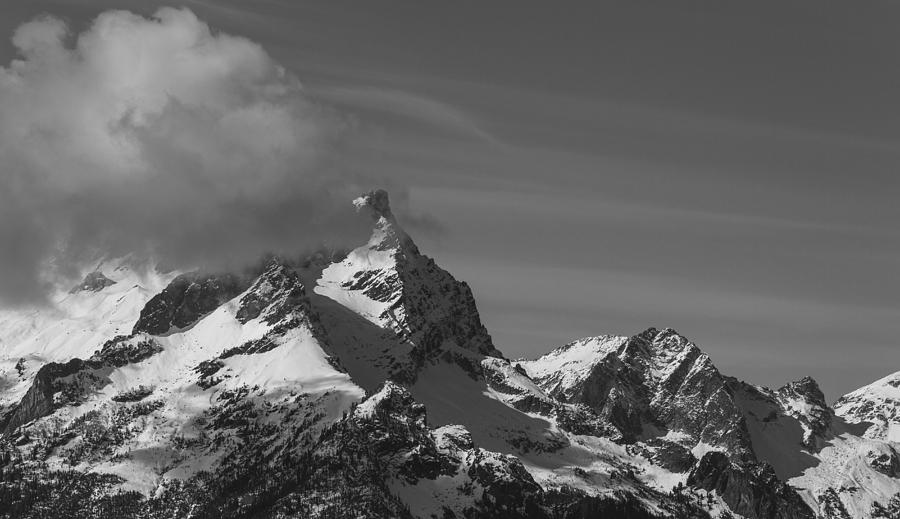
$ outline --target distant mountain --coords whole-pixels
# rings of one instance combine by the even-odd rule
[[[830,408],[815,381],[806,377],[771,391],[722,374],[698,346],[672,329],[650,328],[633,336],[592,336],[560,347],[537,359],[509,360],[497,349],[481,320],[470,288],[422,254],[391,211],[386,192],[375,190],[354,202],[373,221],[370,241],[349,253],[325,251],[297,260],[270,258],[260,268],[242,273],[165,272],[129,257],[105,262],[74,287],[60,287],[51,308],[0,311],[0,517],[25,517],[508,518],[900,518],[900,376],[888,377],[845,396]]]

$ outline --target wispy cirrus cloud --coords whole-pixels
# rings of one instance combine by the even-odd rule
[[[428,126],[432,129],[449,133],[456,136],[466,137],[491,145],[502,146],[501,142],[484,127],[476,118],[457,107],[430,97],[399,89],[369,86],[331,86],[312,89],[311,94],[331,102],[358,110],[368,110],[403,118],[409,121]]]

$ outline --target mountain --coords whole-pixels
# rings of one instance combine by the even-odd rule
[[[34,310],[0,310],[0,517],[171,517],[636,518],[900,518],[900,458],[897,441],[900,377],[892,376],[849,394],[830,407],[815,381],[807,377],[773,390],[723,375],[697,345],[674,330],[650,328],[633,336],[592,336],[559,347],[538,358],[512,360],[502,355],[482,322],[471,289],[423,254],[397,221],[384,191],[373,191],[353,202],[373,226],[370,241],[349,252],[323,251],[298,259],[271,258],[244,272],[166,272],[131,257],[104,261],[74,286],[59,287],[51,305]]]

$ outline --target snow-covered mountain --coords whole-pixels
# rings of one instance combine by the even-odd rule
[[[887,377],[828,405],[814,380],[807,377],[773,390],[724,376],[698,346],[673,330],[651,328],[632,336],[592,336],[557,348],[537,359],[509,360],[498,350],[481,320],[470,288],[422,254],[392,214],[386,192],[375,190],[354,202],[373,221],[370,241],[349,253],[320,253],[298,260],[270,259],[257,269],[241,273],[161,272],[128,258],[104,262],[75,287],[61,287],[48,308],[0,311],[0,517],[402,517],[855,518],[900,517],[899,376]]]

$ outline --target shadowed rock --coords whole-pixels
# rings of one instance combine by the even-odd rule
[[[151,299],[142,310],[139,318],[133,329],[133,333],[145,332],[152,335],[162,335],[174,330],[183,329],[197,322],[200,318],[214,310],[246,289],[246,283],[237,276],[230,274],[215,275],[209,274],[190,273],[177,276],[162,292]]]
[[[749,465],[740,466],[731,462],[724,453],[713,451],[704,455],[691,472],[688,478],[688,485],[717,492],[733,511],[749,519],[814,519],[814,513],[793,488],[779,480],[771,467],[765,464]]]

